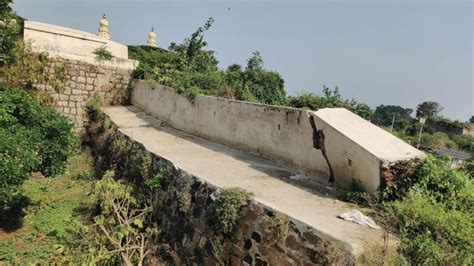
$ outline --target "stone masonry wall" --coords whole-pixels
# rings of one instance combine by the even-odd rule
[[[131,181],[144,191],[142,195],[151,201],[155,216],[154,220],[161,232],[160,241],[156,243],[156,248],[148,260],[147,265],[154,265],[153,261],[158,257],[167,260],[173,265],[353,265],[354,260],[347,248],[321,234],[312,228],[296,220],[290,218],[254,200],[247,201],[240,207],[238,223],[233,233],[223,233],[214,229],[213,220],[209,220],[207,212],[216,201],[222,190],[174,166],[170,161],[148,152],[144,146],[134,141],[119,131],[115,125],[102,112],[91,112],[91,119],[87,125],[88,140],[98,169],[114,169],[117,176]],[[161,175],[159,184],[150,193],[146,187],[146,181],[157,177]]]
[[[52,58],[51,63],[45,67],[53,75],[61,66],[66,65],[67,71],[64,91],[61,93],[52,92],[51,95],[55,101],[54,107],[60,112],[73,120],[78,131],[83,131],[83,127],[88,118],[85,111],[86,105],[89,99],[95,95],[99,96],[102,103],[109,104],[120,104],[128,101],[128,86],[131,70],[97,64],[91,64],[76,60],[71,60],[59,58]]]

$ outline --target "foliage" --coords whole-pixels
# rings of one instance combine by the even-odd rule
[[[247,61],[247,65],[244,74],[243,72],[244,80],[244,87],[240,90],[248,90],[253,97],[259,102],[277,105],[285,105],[286,101],[286,93],[284,87],[284,81],[277,72],[265,71],[263,68],[263,58],[257,50]]]
[[[51,89],[56,92],[61,92],[65,89],[66,75],[69,65],[63,64],[55,63],[54,73],[47,70],[52,66],[53,62],[45,52],[39,53],[33,52],[29,43],[24,43],[20,40],[16,44],[12,51],[16,59],[12,64],[7,64],[0,69],[0,76],[7,87],[14,88],[20,88],[25,90],[34,98],[45,105],[52,105],[54,101],[47,90]]]
[[[426,133],[422,133],[420,144],[420,147],[427,149],[431,149],[434,150],[439,149],[444,147],[456,149],[458,148],[458,146],[449,136],[449,135],[443,132],[436,132],[432,134]]]
[[[375,111],[371,119],[372,122],[380,126],[390,127],[393,121],[393,129],[399,131],[404,131],[413,122],[413,118],[411,117],[412,109],[394,105],[381,105],[376,107]]]
[[[94,50],[93,53],[95,56],[95,60],[100,63],[106,61],[111,61],[114,57],[111,52],[106,49],[106,47],[99,47]]]
[[[323,86],[323,96],[316,95],[312,93],[303,93],[297,96],[289,97],[289,105],[296,108],[307,108],[313,110],[317,110],[323,108],[331,108],[342,107],[347,109],[368,120],[373,114],[373,110],[367,105],[363,103],[358,102],[353,99],[351,100],[347,100],[343,99],[341,95],[337,86],[332,90],[325,86]]]
[[[416,111],[416,117],[417,119],[422,118],[427,118],[432,117],[436,115],[443,110],[443,106],[442,108],[439,103],[431,101],[427,101],[418,105]]]
[[[362,183],[358,180],[352,179],[350,184],[348,188],[344,189],[342,192],[341,198],[346,201],[349,202],[363,206],[368,206],[372,207],[376,205],[376,200],[375,196],[367,192]]]
[[[225,234],[229,234],[233,233],[239,219],[241,206],[248,200],[251,195],[252,194],[240,188],[234,187],[236,188],[228,188],[223,190],[217,197],[215,201],[209,208],[207,212],[207,218],[209,222],[217,232],[221,232]]]
[[[15,209],[23,209],[24,213],[19,219],[19,224],[12,230],[8,230],[8,234],[0,234],[0,260],[7,265],[19,265],[80,264],[76,256],[71,256],[70,241],[74,236],[69,233],[73,228],[73,223],[69,222],[73,219],[79,222],[85,222],[84,218],[88,216],[93,202],[87,195],[91,188],[92,180],[77,180],[76,176],[80,175],[82,171],[87,171],[91,168],[87,162],[87,156],[80,154],[71,158],[66,173],[56,178],[46,178],[40,174],[36,174],[22,185],[27,196],[27,204],[11,205]],[[7,224],[0,227],[5,230],[12,228],[13,224]],[[0,217],[4,214],[0,212]]]
[[[158,234],[156,227],[152,227],[146,226],[151,213],[151,209],[142,205],[140,201],[133,195],[133,187],[121,181],[114,180],[114,172],[108,170],[104,175],[101,180],[96,183],[93,189],[93,194],[101,213],[93,218],[94,224],[90,227],[84,226],[80,226],[78,230],[84,240],[79,247],[86,252],[88,263],[118,263],[119,259],[124,265],[143,265],[143,261],[149,253],[149,247],[151,242]]]
[[[158,171],[153,177],[150,178],[145,181],[145,186],[146,184],[147,188],[151,190],[160,189],[162,185],[162,183],[165,177],[165,172],[162,170]]]
[[[289,217],[283,214],[278,214],[274,215],[276,216],[271,217],[263,223],[263,232],[265,244],[268,246],[274,245],[287,237],[289,229],[290,221]]]
[[[401,238],[401,250],[404,255],[410,259],[412,264],[417,265],[449,264],[460,265],[471,265],[473,261],[472,252],[474,251],[472,235],[474,234],[472,218],[469,217],[470,213],[448,208],[442,203],[436,202],[425,195],[414,191],[410,191],[407,197],[402,201],[397,201],[391,205],[392,211],[392,217],[396,223],[396,228]]]
[[[219,70],[214,51],[204,50],[208,44],[204,39],[204,35],[210,28],[214,20],[210,17],[205,25],[199,28],[180,44],[172,43],[168,50],[143,46],[129,46],[130,58],[140,60],[139,68],[132,74],[134,78],[153,80],[161,84],[175,88],[178,92],[186,94],[191,101],[199,94],[210,95],[249,101],[255,101],[270,104],[283,105],[287,102],[284,87],[284,81],[278,73],[264,70],[261,53],[255,52],[248,60],[247,66],[244,70],[238,65],[232,65],[225,71]]]
[[[73,130],[73,123],[53,109],[41,106],[23,91],[12,89],[0,89],[0,134],[1,141],[0,146],[0,189],[1,199],[4,203],[11,198],[21,183],[26,180],[31,172],[38,171],[47,176],[55,176],[65,172],[67,160],[78,147],[78,139]]]
[[[474,116],[471,116],[469,120],[469,123],[474,123]]]
[[[385,191],[381,207],[385,212],[387,221],[401,237],[401,252],[415,264],[472,264],[473,260],[474,240],[474,221],[471,214],[474,210],[474,184],[469,175],[463,171],[451,168],[449,159],[439,159],[429,155],[418,170],[413,178],[401,181]]]
[[[22,29],[23,19],[15,14],[12,10],[10,6],[12,2],[11,0],[0,0],[0,68],[6,64],[12,64],[15,60],[15,56],[12,52],[14,46],[16,42],[20,39]]]

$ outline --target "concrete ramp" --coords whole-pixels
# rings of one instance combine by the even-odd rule
[[[378,230],[341,220],[337,216],[345,212],[352,210],[355,206],[338,200],[322,193],[315,193],[284,181],[285,180],[302,179],[307,178],[274,162],[256,156],[246,152],[241,151],[197,137],[176,129],[165,126],[164,122],[147,115],[138,107],[107,107],[103,110],[118,127],[120,131],[136,141],[144,145],[147,150],[170,161],[177,167],[215,186],[223,188],[230,187],[239,187],[254,193],[255,200],[275,210],[283,213],[295,220],[303,223],[325,236],[346,246],[353,254],[357,255],[369,246],[372,246],[383,239],[383,230]]]

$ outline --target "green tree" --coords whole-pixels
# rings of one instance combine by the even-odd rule
[[[410,114],[414,111],[409,108],[404,108],[400,106],[394,105],[381,105],[376,107],[375,111],[371,119],[372,122],[380,126],[390,127],[393,121],[394,126],[393,128],[398,131],[404,131],[408,127],[414,122]]]
[[[469,123],[474,123],[474,116],[471,116],[469,120]]]
[[[9,64],[15,61],[15,57],[12,51],[15,46],[15,44],[20,37],[22,19],[15,14],[12,10],[10,6],[13,0],[0,0],[0,67],[6,64]]]
[[[438,102],[431,101],[427,101],[418,105],[416,111],[416,117],[417,119],[422,118],[429,118],[435,116],[440,112],[444,109],[442,108]]]
[[[10,200],[18,190],[23,181],[34,171],[40,172],[47,176],[53,176],[64,173],[68,159],[74,152],[78,146],[79,141],[74,131],[73,123],[53,109],[41,105],[35,101],[23,90],[0,88],[0,201],[4,204]]]
[[[177,56],[172,59],[175,66],[182,71],[192,71],[203,72],[216,71],[218,62],[214,55],[215,52],[211,50],[202,50],[207,46],[207,42],[204,39],[205,32],[209,30],[214,22],[214,20],[211,16],[207,21],[204,26],[200,27],[188,38],[186,38],[182,44],[171,43],[169,49],[169,50],[175,52]]]
[[[268,104],[279,105],[286,105],[286,92],[284,88],[284,80],[277,72],[267,71],[263,68],[263,58],[257,50],[247,61],[247,65],[244,72],[244,84],[243,88],[248,89],[249,91],[257,101]]]

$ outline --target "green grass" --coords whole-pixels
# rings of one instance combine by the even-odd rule
[[[0,264],[50,264],[65,263],[67,259],[69,231],[72,227],[71,219],[85,221],[88,217],[90,208],[93,202],[90,196],[91,186],[94,180],[82,178],[89,175],[91,169],[83,153],[72,158],[69,162],[68,170],[64,175],[53,178],[47,178],[39,174],[34,174],[23,186],[29,203],[23,210],[25,214],[18,229],[9,231],[0,230]]]

